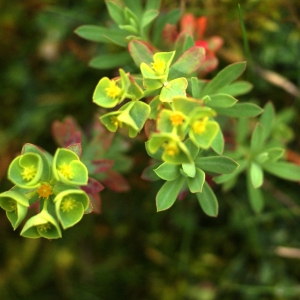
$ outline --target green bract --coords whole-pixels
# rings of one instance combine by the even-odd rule
[[[8,170],[8,178],[15,184],[20,187],[24,188],[28,188],[30,189],[39,186],[39,181],[42,175],[43,169],[43,164],[40,155],[33,153],[25,153],[15,158],[11,163]]]
[[[60,221],[63,228],[65,229],[70,227],[74,225],[80,221],[83,216],[84,212],[89,208],[89,199],[87,195],[83,190],[75,189],[70,189],[57,194],[54,200],[56,213]]]
[[[30,218],[26,223],[23,228],[21,232],[21,235],[28,238],[35,238],[44,237],[48,239],[52,239],[61,238],[61,231],[59,226],[58,223],[53,216],[48,213],[44,208],[40,213]]]
[[[86,185],[88,181],[88,172],[86,166],[82,163],[77,155],[73,151],[66,149],[58,148],[54,156],[53,163],[52,167],[53,173],[56,179],[66,184],[75,185]]]
[[[12,225],[15,230],[20,224],[26,216],[29,204],[28,200],[25,196],[18,192],[14,191],[8,191],[0,194],[0,205],[5,211],[6,209],[6,214]]]

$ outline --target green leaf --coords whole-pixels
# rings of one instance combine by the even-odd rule
[[[246,160],[240,160],[236,162],[240,165],[239,166],[234,172],[226,174],[224,174],[220,176],[214,177],[214,181],[219,184],[224,183],[232,179],[233,178],[237,177],[240,173],[244,171],[248,165],[248,161]]]
[[[264,129],[264,139],[267,139],[269,136],[271,132],[275,122],[275,116],[276,118],[275,111],[273,104],[270,102],[268,102],[264,107],[264,112],[261,114],[260,119],[260,123],[263,125]]]
[[[223,108],[231,107],[236,104],[237,101],[238,100],[233,97],[227,94],[217,93],[219,94],[210,95],[210,101],[206,102],[207,106],[214,108],[220,107]]]
[[[231,117],[238,118],[245,118],[254,117],[262,113],[264,111],[260,107],[252,103],[238,103],[233,106],[228,108],[215,108],[216,112],[219,114]]]
[[[131,14],[129,15],[135,14],[133,15],[139,16],[141,15],[143,10],[142,3],[141,1],[131,0],[124,0],[126,9],[130,9],[129,10]]]
[[[135,63],[139,68],[142,62],[146,63],[148,66],[153,60],[153,55],[149,48],[148,47],[144,42],[137,40],[133,40],[129,42],[128,47],[130,54]]]
[[[145,9],[148,10],[153,9],[158,10],[160,9],[161,1],[162,0],[153,0],[149,1],[146,1],[146,5]]]
[[[160,165],[160,166],[153,170],[159,177],[167,181],[172,181],[176,179],[176,178],[180,176],[180,166],[178,165],[170,164],[165,162]]]
[[[197,168],[196,169],[195,175],[192,179],[192,177],[188,177],[187,179],[188,185],[189,188],[191,193],[195,193],[202,192],[203,186],[205,182],[205,174],[201,169]]]
[[[205,52],[204,48],[195,46],[190,48],[182,54],[172,66],[171,66],[169,74],[169,79],[172,79],[180,77],[185,77],[191,74],[197,70],[201,65],[205,57]]]
[[[246,81],[237,81],[225,86],[217,91],[220,93],[228,94],[235,97],[238,96],[243,95],[249,92],[253,87],[254,86],[250,83]]]
[[[220,129],[217,134],[211,145],[212,149],[218,154],[221,155],[223,153],[224,149],[224,147],[225,143],[223,134],[221,129]]]
[[[142,173],[141,178],[144,180],[150,181],[154,181],[161,180],[161,178],[155,173],[154,169],[158,168],[160,165],[160,163],[155,163],[145,168]]]
[[[214,94],[220,90],[222,88],[231,83],[241,75],[244,71],[246,66],[246,62],[239,62],[230,65],[226,67],[217,74],[204,88],[202,92],[202,96]]]
[[[201,193],[196,193],[197,198],[200,205],[205,214],[209,215],[207,216],[216,217],[218,214],[218,202],[216,197],[213,191],[206,181],[205,182]]]
[[[160,96],[160,100],[163,102],[172,102],[174,96],[175,97],[182,96],[186,96],[186,90],[188,83],[186,79],[187,78],[182,77],[170,81],[165,84],[164,85],[161,91]]]
[[[237,162],[230,158],[225,156],[209,156],[207,157],[200,157],[196,158],[195,162],[198,167],[205,171],[214,173],[223,174],[228,174],[233,172],[238,169],[239,165]]]
[[[250,166],[250,175],[252,184],[254,188],[259,188],[261,185],[262,187],[264,176],[263,171],[260,165],[254,162],[252,162]]]
[[[239,144],[242,144],[244,141],[245,143],[246,137],[247,139],[250,132],[249,120],[245,118],[239,118],[235,127],[236,133],[236,139]]]
[[[180,96],[177,96],[173,98],[173,105],[175,110],[178,111],[182,112],[185,115],[189,115],[194,109],[198,109],[204,112],[207,112],[207,116],[211,116],[212,115],[212,111],[210,108],[201,106],[203,103],[199,100],[191,98],[184,97]]]
[[[257,152],[262,148],[264,140],[264,129],[260,123],[257,123],[253,132],[252,137],[251,135],[250,148],[252,153]]]
[[[142,29],[152,22],[158,15],[159,13],[159,11],[155,9],[150,9],[145,11],[142,17],[141,24],[141,29]]]
[[[114,53],[108,54],[104,54],[98,55],[90,60],[89,62],[89,66],[94,68],[101,69],[111,69],[126,65],[128,63],[131,61],[131,57],[129,53],[127,51],[125,52]]]
[[[111,17],[118,25],[125,24],[124,9],[125,8],[123,8],[115,3],[115,2],[110,1],[106,1],[106,4],[109,14]]]
[[[252,183],[250,171],[248,169],[247,176],[247,190],[250,203],[253,210],[258,213],[261,212],[264,206],[264,201],[262,193],[260,188],[254,188]]]
[[[266,162],[266,163],[262,165],[263,169],[269,173],[283,179],[294,181],[300,181],[300,166],[287,162]]]
[[[171,10],[166,13],[159,15],[155,22],[153,30],[153,44],[157,46],[160,46],[162,41],[162,34],[161,34],[163,30],[167,24],[171,24],[176,25],[179,20],[181,16],[181,12],[182,13],[180,9],[174,9],[172,10]],[[147,4],[150,3],[157,1],[157,0],[153,1],[147,1]]]
[[[183,163],[182,165],[182,169],[186,176],[193,178],[195,177],[196,173],[196,168],[194,163]]]
[[[181,189],[185,180],[186,179],[182,176],[181,176],[176,179],[172,181],[169,181],[165,182],[158,192],[157,197],[156,195],[156,200],[157,212],[165,210],[169,208],[174,204]]]
[[[126,47],[127,46],[127,42],[125,41],[126,33],[119,29],[111,29],[104,27],[93,25],[85,25],[78,27],[75,31],[76,34],[85,39],[91,41],[95,42],[108,43],[114,43],[122,47]]]

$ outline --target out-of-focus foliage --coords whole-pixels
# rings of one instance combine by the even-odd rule
[[[140,174],[148,162],[142,145],[137,145],[131,152],[136,164],[127,177],[132,187],[131,193],[118,194],[105,190],[102,195],[102,215],[88,215],[72,230],[65,232],[63,240],[53,241],[19,239],[18,231],[13,233],[3,211],[0,216],[0,296],[2,300],[69,299],[105,300],[116,299],[158,299],[167,300],[188,299],[195,300],[232,299],[295,300],[300,298],[299,276],[300,251],[298,223],[300,217],[299,184],[285,182],[267,176],[263,189],[266,207],[263,213],[254,215],[245,196],[246,187],[241,180],[236,189],[226,194],[217,189],[220,206],[219,218],[209,218],[200,213],[197,202],[186,199],[175,204],[172,210],[156,214],[153,200],[159,187],[140,180]],[[73,32],[77,26],[89,23],[105,25],[108,19],[103,1],[71,1],[13,0],[0,3],[0,96],[2,107],[0,111],[0,127],[1,155],[0,162],[1,192],[10,188],[4,177],[9,163],[25,141],[39,144],[50,150],[56,147],[51,137],[51,123],[57,119],[62,120],[67,114],[75,117],[85,129],[92,123],[95,108],[91,101],[92,93],[99,78],[110,74],[87,67],[88,60],[99,52],[110,50],[79,39]],[[292,0],[268,1],[247,0],[240,3],[248,36],[253,64],[253,71],[248,70],[247,78],[255,85],[250,97],[262,106],[268,101],[272,101],[280,116],[279,122],[288,119],[294,132],[294,139],[289,145],[288,158],[299,163],[300,132],[299,101],[300,66],[298,56],[300,40],[299,33],[300,3]],[[243,39],[237,6],[238,1],[192,1],[187,2],[162,1],[165,9],[181,5],[198,16],[203,15],[208,17],[207,34],[224,37],[225,45],[219,56],[221,66],[244,59]]]

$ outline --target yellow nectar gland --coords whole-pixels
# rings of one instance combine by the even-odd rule
[[[16,211],[17,209],[17,202],[14,200],[10,199],[9,201],[10,207],[12,211]]]
[[[121,92],[121,90],[116,83],[116,81],[112,80],[110,82],[110,86],[107,88],[105,88],[106,93],[108,97],[113,98],[113,99],[119,96]]]
[[[208,117],[205,117],[201,120],[195,121],[192,126],[194,132],[198,134],[203,134],[206,130],[206,126],[208,121]]]
[[[62,200],[61,205],[60,207],[63,212],[68,212],[73,209],[77,206],[77,201],[71,197],[67,197]]]
[[[37,228],[40,232],[41,231],[47,232],[50,228],[51,230],[51,224],[50,223],[47,223],[39,225],[38,224]]]
[[[182,124],[184,120],[184,118],[181,114],[175,113],[174,114],[170,116],[170,120],[173,126],[177,126]]]
[[[118,128],[119,127],[121,127],[122,123],[114,116],[110,118],[111,122],[114,126]]]
[[[37,193],[38,193],[40,198],[48,198],[52,193],[52,189],[49,183],[45,183],[43,184],[37,189]]]
[[[165,145],[164,146],[165,150],[165,154],[172,157],[176,156],[179,152],[179,150],[178,146],[174,143],[169,143]]]
[[[62,176],[68,179],[72,179],[74,175],[72,171],[72,170],[71,166],[66,164],[67,163],[64,163],[58,168]]]
[[[22,173],[21,173],[23,180],[28,181],[32,180],[35,176],[37,172],[36,166],[32,165],[28,167],[24,167],[24,169]]]
[[[158,74],[163,74],[165,70],[166,64],[165,62],[161,60],[158,60],[153,63],[151,63],[152,69]]]

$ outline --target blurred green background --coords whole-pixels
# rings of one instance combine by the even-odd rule
[[[130,152],[136,164],[127,176],[132,188],[130,192],[119,194],[105,190],[102,194],[102,215],[89,214],[75,227],[65,231],[61,240],[31,240],[19,237],[19,231],[14,232],[3,210],[0,214],[0,300],[39,299],[111,300],[115,299],[208,300],[221,299],[270,300],[300,299],[300,213],[299,184],[267,177],[263,192],[266,199],[266,207],[262,214],[255,215],[249,206],[243,181],[231,192],[224,194],[215,186],[220,204],[219,218],[210,218],[204,215],[194,197],[179,201],[168,211],[159,213],[155,212],[155,196],[160,184],[151,184],[140,179],[140,174],[148,162],[143,143],[135,142]],[[109,18],[103,0],[76,1],[9,0],[0,2],[0,98],[2,108],[0,112],[0,192],[12,187],[6,178],[7,167],[25,142],[37,144],[53,153],[56,146],[51,136],[51,123],[56,119],[61,120],[67,115],[74,116],[84,129],[93,121],[96,110],[91,100],[93,91],[99,79],[114,74],[114,70],[105,71],[88,68],[88,61],[99,52],[110,50],[100,45],[82,40],[72,32],[79,26],[85,24],[105,25]],[[272,101],[278,111],[291,110],[295,116],[292,126],[295,138],[288,146],[294,155],[293,160],[299,163],[300,143],[300,94],[300,2],[296,0],[243,0],[207,0],[163,1],[163,9],[182,7],[198,16],[208,16],[207,36],[218,35],[224,38],[224,48],[218,53],[220,67],[245,58],[238,6],[240,2],[253,61],[244,77],[254,84],[253,91],[246,97],[262,106],[268,101]]]

